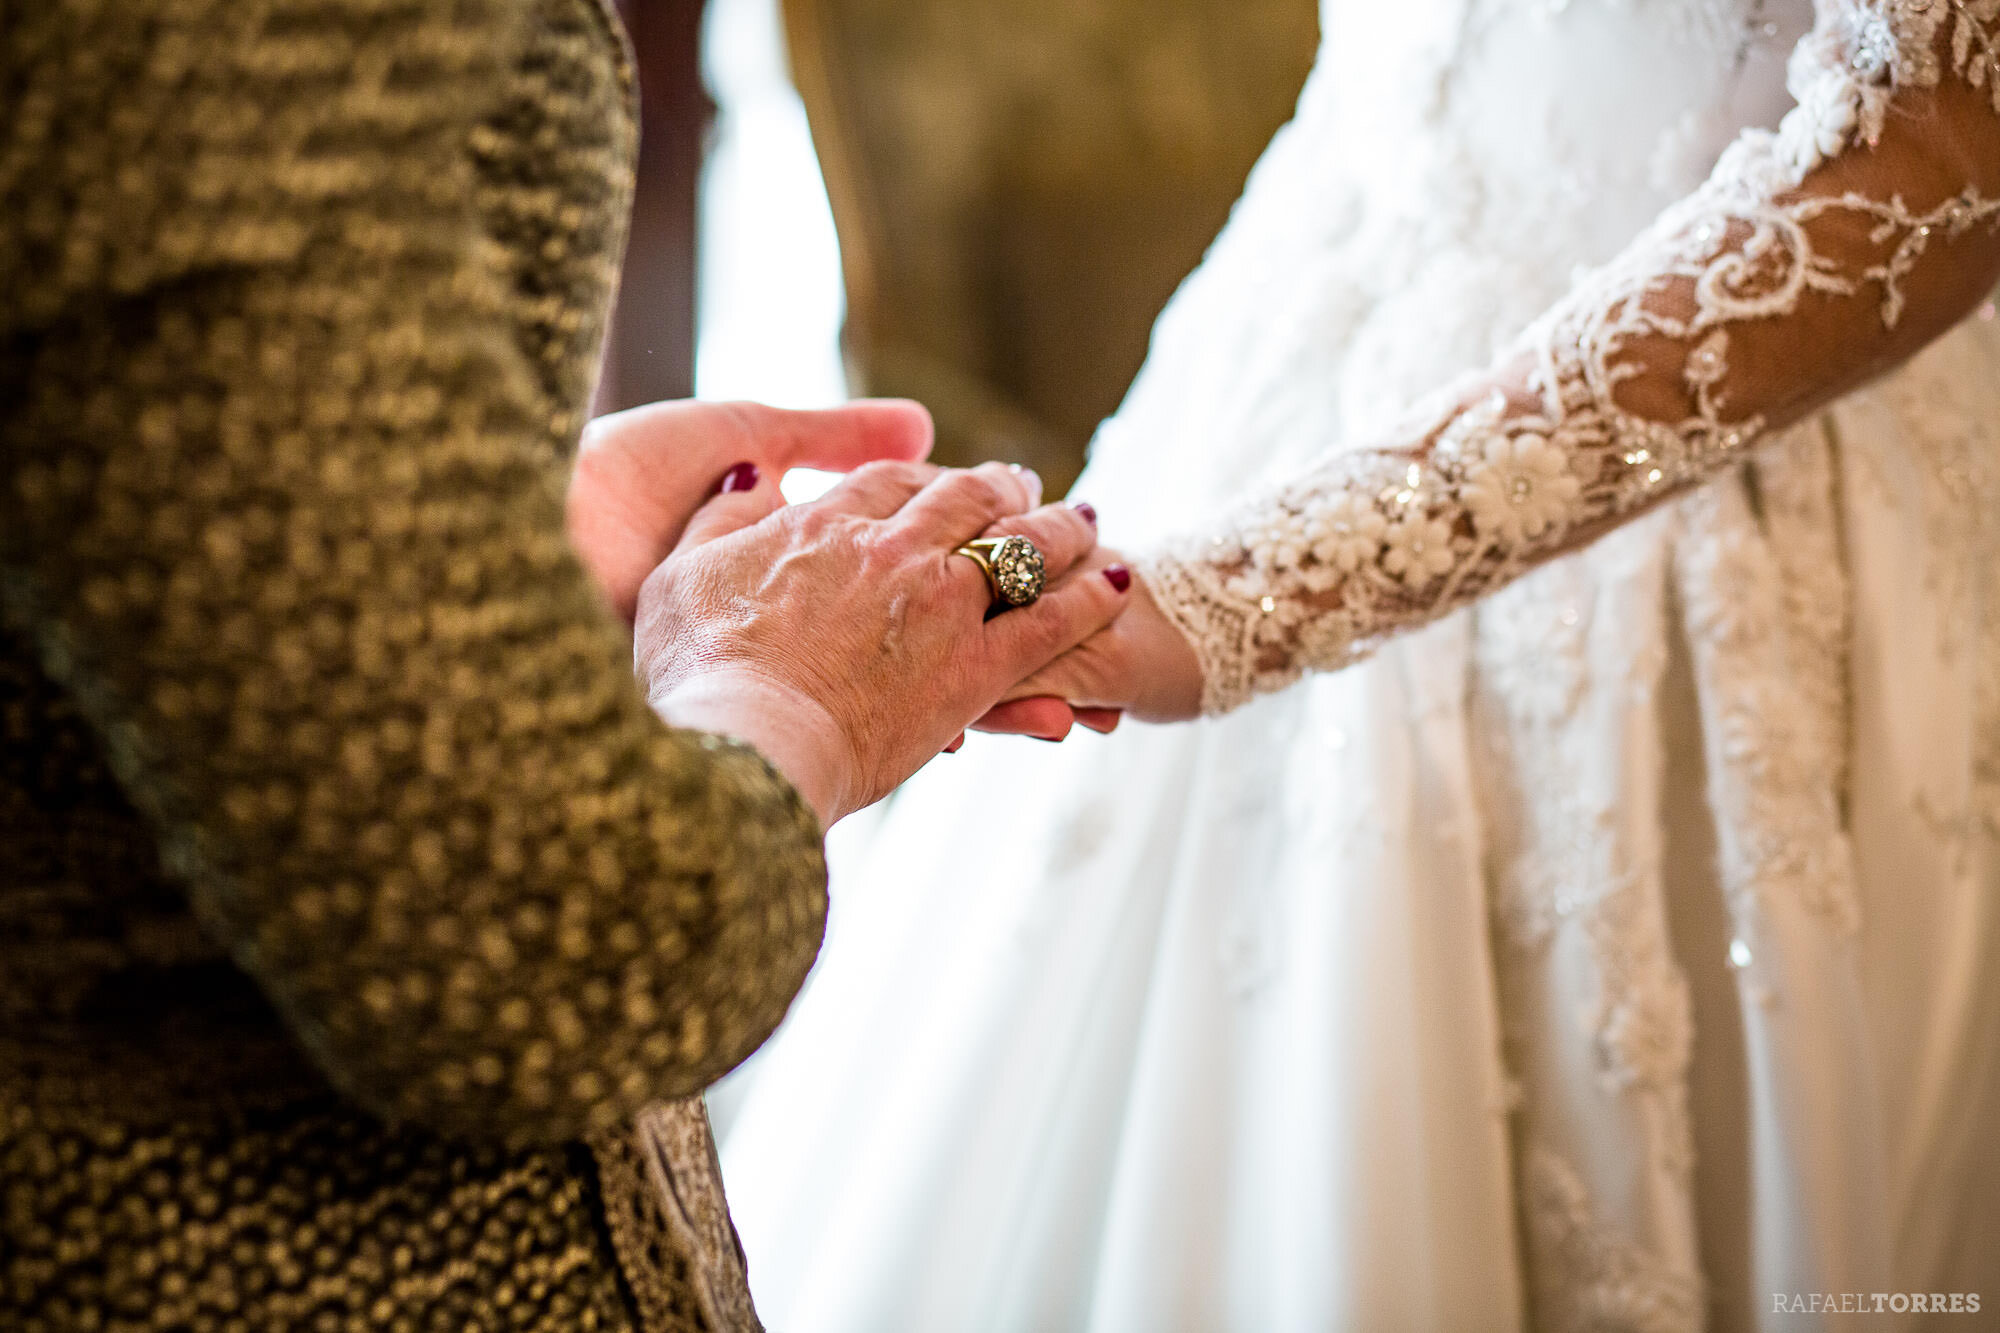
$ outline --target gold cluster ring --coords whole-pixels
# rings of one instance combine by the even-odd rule
[[[977,564],[986,577],[996,610],[1026,607],[1037,601],[1045,588],[1046,574],[1044,558],[1033,542],[1024,536],[1010,535],[1005,537],[976,539],[957,548],[955,554],[964,556]]]

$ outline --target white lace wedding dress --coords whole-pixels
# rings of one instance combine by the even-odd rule
[[[2000,0],[1780,0],[1328,0],[1321,64],[1211,255],[1161,318],[1150,360],[1080,485],[1200,652],[1212,719],[1050,747],[977,742],[910,784],[866,849],[837,860],[833,929],[817,976],[755,1074],[723,1159],[762,1314],[778,1332],[1799,1328],[1843,1323],[1789,1312],[1817,1293],[1862,1306],[1867,1329],[1927,1323],[1931,1292],[1983,1298],[1982,1315],[1936,1315],[1947,1329],[2000,1321],[2000,339],[1988,293],[2000,269]]]

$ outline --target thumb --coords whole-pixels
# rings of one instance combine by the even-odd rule
[[[928,410],[913,401],[892,399],[862,399],[829,409],[794,411],[766,409],[763,423],[771,437],[779,441],[778,456],[784,467],[807,467],[846,473],[876,460],[920,461],[929,455],[935,433]]]
[[[675,548],[678,553],[720,538],[755,524],[785,505],[777,473],[768,473],[748,461],[736,464],[722,477],[713,493],[690,517]]]

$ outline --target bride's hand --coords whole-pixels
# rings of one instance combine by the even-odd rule
[[[1183,634],[1161,613],[1140,576],[1124,575],[1131,580],[1125,609],[1110,625],[1007,691],[1004,702],[977,723],[979,730],[1017,732],[1024,729],[1019,720],[1051,699],[1065,702],[1073,708],[1080,723],[1107,731],[1115,713],[1126,713],[1147,722],[1185,721],[1199,716],[1203,684],[1199,662]],[[1083,579],[1110,569],[1123,575],[1128,563],[1115,550],[1099,546],[1069,577]]]
[[[646,581],[639,596],[636,640],[639,675],[657,712],[676,725],[736,736],[753,744],[789,778],[827,824],[880,798],[951,742],[964,726],[999,700],[1008,686],[1106,626],[1128,599],[1127,582],[1096,564],[1087,575],[1064,578],[1094,547],[1096,531],[1078,511],[1059,504],[1032,510],[1040,489],[1033,475],[995,464],[953,473],[915,462],[869,464],[814,503],[784,508],[766,488],[718,496],[694,516],[679,547]],[[1042,550],[1051,586],[1036,604],[989,619],[986,575],[953,549],[987,531],[1026,535]]]

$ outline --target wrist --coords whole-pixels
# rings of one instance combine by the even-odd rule
[[[1129,711],[1141,721],[1175,722],[1195,719],[1203,713],[1208,667],[1199,648],[1200,641],[1176,610],[1170,595],[1163,597],[1158,564],[1149,564],[1138,569],[1124,618],[1129,621],[1140,659],[1148,664],[1147,679]]]
[[[649,701],[655,712],[672,726],[726,736],[751,745],[785,777],[816,814],[824,830],[851,812],[852,764],[848,742],[830,714],[816,702],[794,690],[747,671],[705,673],[655,693]]]

